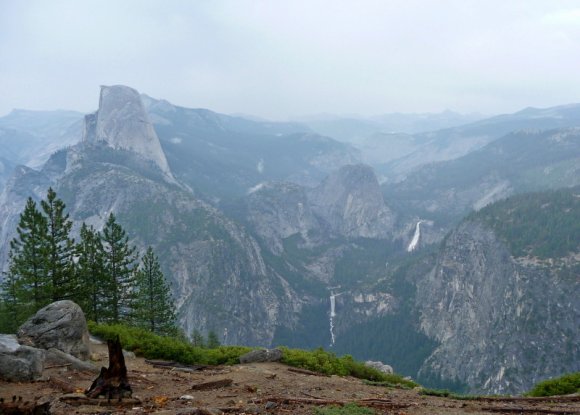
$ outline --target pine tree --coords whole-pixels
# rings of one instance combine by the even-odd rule
[[[175,331],[175,309],[171,295],[170,289],[160,268],[159,262],[151,247],[149,247],[142,259],[141,265],[136,274],[137,298],[135,310],[135,314],[136,324],[147,329],[156,334],[168,334]]]
[[[197,347],[204,348],[205,346],[205,341],[204,337],[201,332],[197,329],[193,329],[191,341],[192,345]]]
[[[104,252],[100,233],[83,223],[80,232],[80,241],[76,248],[76,255],[78,259],[77,270],[77,278],[81,287],[79,295],[80,299],[79,302],[85,313],[87,319],[99,322],[104,314],[104,302],[105,297],[104,288],[107,284],[107,277],[104,267]]]
[[[36,204],[32,198],[28,198],[23,212],[20,217],[17,232],[18,236],[10,242],[9,264],[7,276],[7,280],[11,291],[12,305],[27,309],[31,314],[49,303],[51,298],[52,288],[48,270],[48,255],[49,251],[47,241],[48,226],[45,219],[38,210]]]
[[[111,213],[104,227],[102,237],[104,252],[104,269],[107,276],[107,280],[103,285],[105,296],[103,304],[104,306],[104,312],[103,316],[105,320],[115,323],[129,320],[134,307],[135,293],[135,281],[134,264],[136,259],[134,253],[136,248],[129,245],[128,238],[124,230],[116,221],[115,214]]]
[[[26,318],[28,316],[27,305],[22,303],[19,289],[19,283],[18,279],[15,275],[8,273],[4,273],[4,277],[0,286],[0,333],[16,333],[17,329]]]
[[[49,188],[47,194],[46,200],[41,201],[41,205],[47,224],[48,268],[48,274],[51,284],[51,297],[52,301],[56,301],[64,299],[76,299],[75,294],[80,290],[75,278],[73,256],[75,252],[74,240],[69,237],[73,222],[69,220],[69,215],[64,212],[66,206],[62,200],[58,199],[53,189]]]
[[[207,343],[207,347],[211,349],[217,348],[221,345],[218,337],[216,333],[212,330],[210,330],[208,334]]]

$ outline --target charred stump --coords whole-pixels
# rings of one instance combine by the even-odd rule
[[[119,337],[114,341],[110,340],[107,341],[109,357],[109,368],[102,367],[99,376],[93,382],[89,389],[85,390],[85,395],[90,398],[106,397],[109,400],[116,397],[120,402],[123,398],[132,396],[132,390],[128,381],[127,370]]]

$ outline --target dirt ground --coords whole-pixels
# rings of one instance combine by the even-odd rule
[[[348,377],[344,378],[335,376],[328,377],[290,371],[288,366],[277,363],[262,363],[210,368],[202,371],[191,372],[153,366],[141,358],[128,357],[126,361],[129,378],[133,391],[133,398],[122,401],[92,400],[84,399],[82,393],[98,374],[68,370],[66,366],[46,368],[43,381],[28,383],[12,383],[0,381],[0,396],[9,401],[13,395],[22,396],[23,401],[51,402],[50,413],[55,415],[82,414],[143,414],[176,415],[229,413],[236,414],[313,414],[316,407],[324,406],[332,402],[341,403],[354,402],[374,409],[376,414],[421,415],[442,414],[554,414],[580,414],[580,396],[556,398],[551,400],[513,398],[474,400],[457,400],[419,395],[419,390],[405,390],[365,385],[361,380]],[[96,366],[108,366],[106,345],[93,346]],[[231,385],[208,390],[194,390],[195,385],[224,379],[231,379]]]

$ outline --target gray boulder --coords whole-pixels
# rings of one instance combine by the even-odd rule
[[[261,349],[259,350],[254,350],[242,355],[239,359],[242,364],[248,363],[267,362],[276,362],[282,360],[282,351],[279,349]]]
[[[79,306],[74,302],[67,300],[62,300],[51,304],[41,309],[20,327],[17,334],[19,344],[48,350],[52,347],[78,358],[82,360],[88,360],[90,353],[88,328],[84,314]]]
[[[44,356],[45,351],[34,348],[20,345],[17,341],[15,335],[10,335],[0,334],[0,378],[9,381],[19,382],[24,381],[33,381],[38,379],[42,376]]]
[[[394,373],[393,368],[389,365],[381,363],[383,362],[377,361],[365,361],[365,366],[373,368],[378,370],[383,373],[388,374],[392,374]]]

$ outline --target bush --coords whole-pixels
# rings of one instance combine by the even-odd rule
[[[362,362],[356,361],[349,355],[338,357],[333,353],[328,352],[320,348],[309,351],[298,349],[289,349],[281,346],[283,353],[282,363],[292,366],[306,369],[330,375],[349,376],[376,382],[387,382],[394,385],[403,385],[409,387],[414,387],[418,385],[411,381],[405,379],[399,375],[393,374],[385,374],[373,368],[366,366]]]
[[[535,397],[550,396],[571,394],[580,392],[580,372],[576,372],[561,376],[561,377],[546,380],[538,383],[527,393],[524,395]]]
[[[316,415],[374,415],[375,411],[371,409],[359,406],[351,403],[352,404],[347,404],[342,407],[332,406],[321,408],[315,408],[314,413]]]
[[[89,321],[89,329],[91,333],[106,340],[111,340],[119,336],[124,349],[134,351],[136,355],[151,359],[160,359],[173,361],[185,364],[230,365],[238,363],[240,356],[252,350],[253,348],[237,346],[222,346],[212,349],[207,349],[194,346],[181,337],[172,337],[156,335],[144,329],[117,324],[118,325],[96,324]]]

